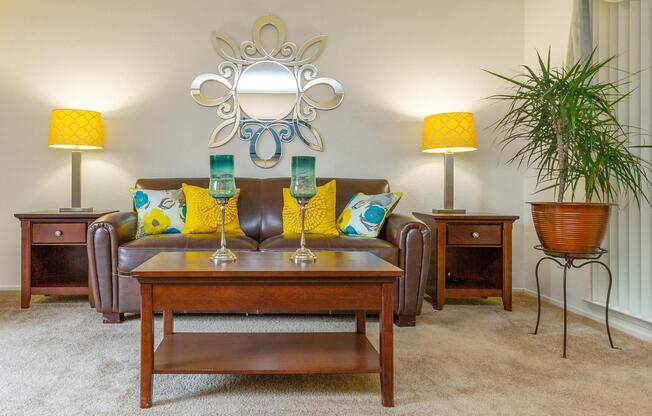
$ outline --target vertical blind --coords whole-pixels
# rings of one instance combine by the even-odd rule
[[[603,80],[614,81],[632,73],[630,88],[632,92],[628,99],[619,103],[616,108],[617,116],[623,125],[640,126],[643,134],[631,134],[630,145],[649,144],[652,131],[652,0],[593,0],[593,41],[598,51],[598,59],[603,60],[611,56],[616,56],[610,68],[600,75]],[[618,208],[613,208],[605,247],[609,250],[607,262],[612,271],[614,279],[610,307],[620,312],[652,322],[652,207],[643,201],[640,208],[633,201],[620,201]],[[603,304],[607,295],[608,281],[606,272],[598,266],[592,268],[592,301]],[[635,149],[636,154],[652,163],[652,149]]]

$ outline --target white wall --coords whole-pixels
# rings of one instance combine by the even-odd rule
[[[499,108],[482,99],[495,92],[501,83],[480,70],[511,71],[523,61],[523,0],[418,1],[414,0],[300,2],[288,0],[206,1],[27,1],[0,1],[0,165],[4,197],[0,203],[0,288],[19,286],[19,228],[14,213],[69,205],[70,153],[46,147],[50,110],[63,107],[101,110],[106,126],[106,149],[83,154],[83,203],[92,207],[130,209],[128,189],[138,177],[207,176],[207,140],[218,120],[213,109],[199,106],[190,98],[189,84],[197,74],[214,71],[219,60],[208,39],[211,32],[220,29],[239,41],[249,40],[254,19],[270,13],[279,15],[287,25],[288,39],[300,43],[318,33],[329,34],[329,45],[317,64],[322,74],[336,78],[345,86],[345,102],[336,110],[319,114],[316,126],[324,137],[326,152],[314,153],[297,141],[285,146],[285,159],[270,171],[257,168],[248,160],[246,144],[235,139],[219,151],[235,154],[238,176],[288,176],[290,155],[316,154],[319,176],[386,177],[394,189],[406,193],[397,210],[402,211],[425,210],[442,205],[442,157],[420,154],[420,130],[423,115],[446,111],[474,111],[479,135],[479,151],[457,157],[456,169],[457,205],[473,211],[494,211],[520,215],[523,201],[522,174],[501,164],[488,125],[497,117]],[[515,286],[521,287],[522,227],[519,222],[515,229],[514,258]]]

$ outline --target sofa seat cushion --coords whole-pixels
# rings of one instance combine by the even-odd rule
[[[306,235],[306,247],[313,251],[367,251],[397,266],[398,262],[399,249],[395,246],[385,240],[377,238],[352,237],[344,236],[330,237]],[[259,248],[262,251],[293,251],[297,249],[300,244],[298,236],[293,236],[277,235],[264,240],[260,243]]]
[[[215,233],[207,234],[163,234],[147,236],[139,239],[130,241],[120,246],[118,250],[118,272],[121,274],[126,274],[156,254],[163,251],[212,251],[216,250],[219,244],[219,234]],[[258,247],[258,243],[253,239],[247,236],[242,237],[227,237],[227,247],[234,251],[257,251]]]

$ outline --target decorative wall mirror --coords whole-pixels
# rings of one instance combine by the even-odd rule
[[[196,76],[191,85],[191,95],[198,104],[208,107],[216,107],[218,117],[223,120],[212,132],[209,142],[209,149],[224,145],[237,135],[240,139],[249,143],[249,151],[252,161],[259,167],[270,168],[276,165],[282,156],[283,144],[290,142],[296,137],[312,150],[323,151],[323,139],[312,123],[317,115],[317,110],[332,110],[341,104],[344,92],[342,85],[334,79],[318,76],[318,69],[312,63],[324,52],[328,38],[324,35],[315,36],[298,48],[295,43],[286,41],[286,31],[284,23],[277,16],[266,16],[258,19],[253,25],[252,34],[253,41],[244,41],[238,47],[232,39],[223,33],[213,32],[211,38],[215,50],[225,61],[219,64],[216,73],[207,73]],[[214,81],[227,90],[223,95],[212,98],[202,92],[202,85]],[[274,141],[274,154],[266,159],[259,156],[258,145],[265,139]],[[270,47],[263,43],[263,30],[267,25],[275,29],[276,38]],[[313,98],[308,92],[312,89],[318,90],[319,86],[329,86],[329,97],[321,99]]]

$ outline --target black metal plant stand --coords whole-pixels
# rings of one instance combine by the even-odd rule
[[[608,338],[611,348],[618,349],[613,343],[609,325],[609,304],[612,285],[612,274],[608,266],[604,262],[597,260],[608,251],[599,247],[597,251],[585,253],[557,251],[552,252],[543,248],[540,244],[535,247],[535,249],[543,251],[546,255],[538,261],[535,270],[535,274],[537,289],[538,306],[536,327],[533,334],[537,334],[539,326],[541,313],[541,298],[539,278],[539,266],[545,260],[552,260],[563,268],[564,325],[563,356],[561,357],[566,358],[567,342],[567,305],[566,286],[567,271],[571,269],[579,269],[590,264],[600,264],[606,269],[609,279],[605,308],[605,321]],[[584,261],[580,264],[576,264],[575,261]]]

